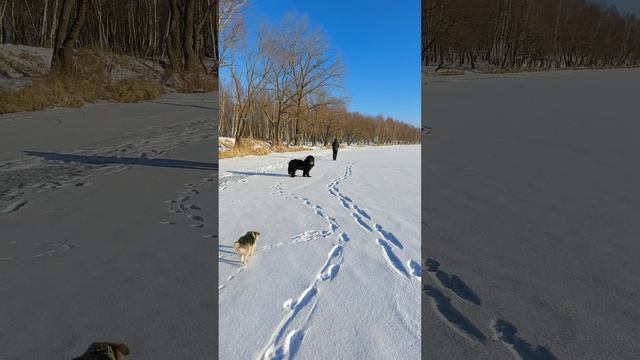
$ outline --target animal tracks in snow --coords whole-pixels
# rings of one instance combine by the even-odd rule
[[[383,250],[383,254],[388,264],[397,272],[401,275],[407,277],[409,276],[401,261],[395,254],[392,250],[388,243],[381,239],[377,239],[377,242]]]
[[[371,218],[364,210],[360,209],[357,205],[353,205],[353,209],[361,216],[364,218],[368,219],[366,220],[371,220]]]
[[[476,305],[481,305],[481,298],[461,279],[455,275],[451,275],[439,269],[440,263],[435,260],[428,258],[426,262],[427,271],[432,274],[441,285],[454,293],[458,297],[466,302]]]
[[[200,187],[201,187],[209,182],[213,175],[203,178],[200,184],[188,183],[184,184],[184,189],[176,199],[169,199],[162,202],[169,205],[167,212],[171,214],[175,214],[182,215],[189,222],[188,227],[196,229],[202,228],[205,224],[205,220],[202,215],[198,215],[202,211],[202,206],[194,201],[200,194]],[[164,225],[176,225],[174,221],[166,220],[159,222]]]
[[[367,231],[371,232],[372,230],[370,226],[363,220],[361,216],[355,213],[351,213],[351,215],[354,219],[357,224],[362,228]]]
[[[378,225],[379,224],[374,224],[375,230],[379,233],[382,238],[390,243],[394,246],[399,249],[403,249],[403,246],[401,242],[397,239],[393,233],[385,231],[382,226]]]
[[[32,243],[41,249],[36,252],[38,253],[28,256],[28,257],[32,259],[37,259],[54,256],[78,248],[78,245],[69,243],[63,244],[58,243],[38,242]],[[13,262],[26,260],[22,257],[15,257],[1,257],[0,261]],[[16,240],[9,243],[15,245],[17,244]]]
[[[440,269],[441,265],[438,261],[428,258],[425,263],[425,269],[433,280],[452,294],[454,298],[446,296],[442,290],[433,285],[425,285],[422,293],[431,298],[433,306],[442,321],[464,337],[485,345],[487,339],[486,334],[466,316],[454,306],[455,298],[472,306],[481,314],[485,314],[481,308],[482,302],[477,293],[473,291],[469,285],[456,275],[448,273]],[[489,327],[492,340],[502,342],[517,360],[554,360],[558,359],[548,348],[539,345],[535,346],[516,335],[518,330],[514,325],[505,320],[499,320],[491,319]],[[410,263],[408,265],[414,274],[421,274],[421,269],[416,264]]]
[[[323,288],[337,278],[344,262],[345,245],[350,241],[350,237],[344,232],[339,232],[332,247],[327,254],[326,260],[313,279],[297,298],[287,299],[283,304],[283,310],[287,312],[272,334],[267,345],[261,352],[262,359],[291,359],[295,354],[301,345],[306,329],[317,304],[318,298]],[[293,236],[291,242],[310,241],[334,236],[339,230],[340,226],[334,217],[326,215],[320,205],[313,205],[309,199],[295,194],[285,194],[279,181],[272,187],[272,194],[301,201],[315,214],[323,218],[329,226],[328,230],[310,230]],[[336,184],[350,175],[350,170],[347,170],[344,176],[331,182],[329,187],[334,187],[337,193]]]
[[[291,298],[286,300],[283,304],[283,309],[287,313],[272,334],[269,342],[262,352],[262,359],[285,359],[288,353],[291,359],[292,350],[290,338],[295,336],[297,340],[295,348],[297,350],[301,344],[304,332],[316,306],[321,289],[324,283],[330,282],[336,278],[344,260],[343,254],[345,245],[349,240],[347,233],[340,233],[338,236],[338,243],[331,248],[327,255],[327,259],[319,271],[317,275],[296,299]],[[285,333],[286,335],[283,342],[283,337]]]
[[[441,290],[434,286],[426,284],[423,288],[423,293],[431,298],[434,308],[440,316],[443,321],[453,329],[467,338],[477,341],[481,343],[485,343],[486,337],[483,332],[455,307],[451,298],[445,295]],[[481,302],[480,299],[470,287],[455,275],[450,275],[440,269],[441,264],[434,259],[428,258],[425,263],[426,271],[442,286],[447,289],[460,300],[475,305],[480,306]]]
[[[146,127],[117,137],[90,144],[69,152],[64,153],[25,151],[26,155],[0,164],[0,215],[19,211],[27,201],[19,199],[24,195],[47,192],[69,187],[83,188],[92,185],[88,179],[94,176],[115,174],[126,170],[133,166],[161,163],[168,150],[183,147],[184,145],[206,140],[215,136],[212,122],[206,118],[201,118],[178,124]],[[20,201],[17,207],[15,201]]]
[[[273,172],[287,167],[287,162],[279,162],[274,164],[249,170],[245,171],[235,171],[224,174],[219,177],[219,191],[223,191],[231,186],[236,184],[247,183],[253,176],[276,175]],[[277,175],[285,176],[286,175],[278,173]]]
[[[448,325],[466,337],[479,342],[484,343],[486,340],[486,336],[466,317],[451,304],[451,298],[447,297],[441,290],[429,285],[425,285],[423,291],[426,295],[432,298],[432,301],[438,312]]]
[[[364,238],[375,241],[380,250],[380,261],[388,266],[393,278],[414,286],[421,276],[418,263],[408,258],[401,241],[381,225],[374,222],[374,217],[350,197],[341,192],[339,185],[353,175],[352,163],[346,167],[343,174],[326,185],[327,193],[336,200],[338,206],[322,206],[311,199],[285,189],[284,185],[289,184],[287,176],[277,179],[271,187],[271,194],[287,201],[298,201],[308,212],[309,216],[318,216],[326,222],[327,227],[308,229],[293,235],[287,240],[257,248],[254,256],[261,256],[263,251],[274,251],[285,246],[300,245],[316,241],[322,242],[319,246],[329,245],[325,259],[319,260],[321,264],[294,296],[282,299],[276,309],[282,312],[282,316],[257,355],[262,359],[291,359],[301,347],[311,325],[318,302],[323,294],[334,289],[348,265],[344,258],[349,252],[349,244],[353,241],[339,222],[348,221],[349,216],[359,227],[350,225],[349,232],[355,231],[359,234],[352,234],[354,239]],[[250,179],[253,174],[248,172],[235,174],[227,177],[227,181],[220,185],[222,191],[232,184]],[[219,261],[233,264],[232,258],[236,256],[231,246],[226,245],[219,249]],[[220,293],[228,291],[230,282],[239,275],[235,273],[228,277],[226,282],[218,285]],[[340,206],[347,212],[342,214]],[[341,214],[335,214],[331,212],[336,210]]]
[[[509,348],[515,357],[520,360],[555,360],[558,358],[549,350],[542,346],[534,346],[516,335],[518,330],[514,325],[504,320],[493,320],[491,326],[494,340],[499,341]]]
[[[414,276],[420,280],[422,276],[422,272],[421,268],[419,264],[413,260],[409,260],[407,263],[407,267],[411,269],[411,272],[413,276]]]
[[[203,189],[212,185],[210,185],[215,179],[215,173],[203,178],[197,183],[185,183],[182,192],[181,190],[175,199],[164,200],[162,203],[168,206],[167,213],[172,215],[172,219],[165,219],[158,222],[162,225],[169,226],[184,226],[196,230],[203,229],[207,224],[205,217],[202,215],[203,207],[199,202]],[[210,233],[200,233],[200,239],[211,239],[218,236]],[[221,291],[224,287],[219,288]]]
[[[381,225],[374,223],[372,227],[368,222],[373,220],[372,217],[349,197],[343,194],[338,187],[341,182],[348,178],[353,174],[352,165],[348,165],[345,171],[344,175],[327,185],[328,191],[332,196],[337,197],[342,207],[350,211],[350,215],[358,226],[366,232],[373,232],[373,227],[380,237],[375,240],[382,250],[382,255],[385,261],[394,272],[406,278],[410,277],[409,273],[398,256],[393,250],[392,246],[397,250],[403,250],[404,248],[400,240],[392,233],[384,229]],[[409,266],[412,271],[413,276],[420,278],[420,272],[414,269],[419,268],[415,261],[409,259],[406,264],[416,264],[413,267]]]
[[[291,243],[296,243],[309,242],[328,237],[332,234],[332,231],[324,230],[326,231],[313,230],[309,230],[295,235],[291,237]]]
[[[321,279],[324,280],[331,280],[335,278],[340,268],[340,264],[331,264],[325,271],[321,273]]]

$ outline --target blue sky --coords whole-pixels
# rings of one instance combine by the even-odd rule
[[[255,33],[260,24],[266,21],[273,24],[279,23],[286,14],[292,12],[308,16],[312,24],[321,28],[327,37],[330,45],[341,57],[346,69],[344,84],[346,94],[350,99],[349,110],[368,114],[390,116],[398,120],[420,126],[420,0],[406,0],[394,2],[378,0],[256,0],[249,2],[246,14],[249,33]]]

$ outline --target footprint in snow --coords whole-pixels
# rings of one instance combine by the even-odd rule
[[[402,264],[401,260],[396,256],[391,247],[387,242],[381,239],[377,239],[377,243],[379,244],[383,251],[384,258],[391,267],[402,276],[409,277],[407,271]]]
[[[334,279],[337,275],[338,272],[340,268],[340,264],[334,264],[328,267],[326,271],[321,274],[321,279],[325,281],[329,280],[330,281]]]
[[[359,215],[355,213],[351,213],[351,215],[354,219],[357,224],[364,229],[370,232],[372,231],[371,227],[365,223],[363,219]]]
[[[423,293],[432,298],[432,302],[435,307],[447,325],[448,325],[460,333],[467,338],[483,343],[486,343],[486,336],[467,318],[454,307],[451,303],[451,298],[444,295],[441,291],[434,287],[426,284],[423,288]]]
[[[354,210],[360,214],[363,217],[369,220],[371,220],[371,217],[363,210],[356,205],[353,205]]]
[[[557,357],[548,349],[539,345],[535,346],[517,336],[518,329],[512,324],[504,320],[494,320],[492,322],[493,340],[500,341],[508,347],[516,357],[517,359],[524,360],[557,360]]]
[[[387,241],[399,249],[403,249],[403,246],[401,242],[396,238],[394,234],[383,229],[383,227],[378,224],[374,224],[374,226],[376,230],[383,238],[383,239]]]
[[[419,279],[421,278],[422,272],[420,265],[415,261],[413,260],[409,260],[407,263],[407,268],[408,266],[411,270],[412,275]]]
[[[469,303],[479,306],[481,305],[481,299],[462,279],[455,275],[446,273],[440,269],[440,263],[434,259],[428,258],[426,262],[427,271],[433,274],[435,278],[439,281],[442,286],[448,289],[461,299]]]

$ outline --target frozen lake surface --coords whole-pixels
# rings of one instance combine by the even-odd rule
[[[433,133],[423,137],[423,261],[430,270],[425,272],[428,285],[423,291],[423,315],[425,319],[423,354],[425,359],[630,359],[639,357],[640,307],[640,156],[640,105],[640,69],[600,71],[570,71],[490,76],[439,77],[423,87],[423,122],[433,127]]]
[[[2,315],[0,322],[0,344],[3,359],[71,359],[83,353],[92,341],[126,342],[135,359],[206,359],[216,350],[215,315],[217,311],[216,297],[217,173],[215,127],[217,94],[170,94],[155,101],[132,104],[98,104],[75,109],[57,109],[0,116],[0,272]]]

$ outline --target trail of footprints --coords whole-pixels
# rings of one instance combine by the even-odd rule
[[[223,191],[227,189],[230,185],[241,183],[247,183],[250,177],[254,175],[265,174],[271,171],[278,169],[283,168],[287,166],[287,162],[278,162],[278,163],[258,168],[244,172],[239,172],[236,174],[225,175],[219,178],[219,191]]]
[[[39,250],[36,254],[29,256],[33,259],[37,259],[41,258],[48,257],[58,254],[71,250],[76,249],[78,245],[70,243],[61,244],[59,243],[36,242],[32,243],[38,247],[43,247],[47,250]],[[11,256],[9,257],[0,257],[0,262],[14,262],[19,260],[22,261],[26,259],[22,257],[18,258],[18,257]],[[19,243],[16,241],[9,241],[9,245],[15,245]]]
[[[311,230],[292,236],[290,243],[295,243],[307,239],[311,241],[321,238],[328,238],[337,235],[332,247],[328,253],[327,258],[313,279],[297,298],[288,298],[283,304],[282,308],[285,314],[279,324],[271,335],[267,345],[263,348],[260,354],[262,359],[292,359],[300,347],[310,320],[314,312],[322,288],[336,278],[343,264],[345,247],[350,240],[347,233],[339,231],[340,227],[335,218],[325,215],[321,206],[312,204],[309,199],[293,194],[285,194],[281,186],[282,181],[278,181],[273,187],[272,194],[281,196],[286,199],[300,200],[316,215],[324,219],[328,226],[328,230]]]
[[[179,193],[178,198],[166,200],[163,203],[168,205],[167,213],[183,216],[183,220],[187,222],[187,226],[194,229],[199,229],[203,228],[205,224],[205,220],[201,213],[203,208],[196,201],[199,197],[202,186],[208,183],[215,181],[215,174],[212,174],[202,179],[200,184],[186,183],[183,190]],[[168,220],[164,220],[159,223],[165,225],[176,225],[176,222]],[[203,238],[212,238],[216,236],[209,233],[204,233],[200,235]]]
[[[344,260],[344,251],[346,243],[350,240],[346,233],[342,232],[338,236],[337,241],[330,250],[324,263],[317,273],[315,277],[297,298],[289,298],[284,302],[282,307],[285,313],[283,318],[272,334],[266,347],[262,350],[261,354],[262,359],[292,359],[301,344],[305,330],[312,316],[319,299],[319,294],[323,286],[335,279],[339,272]]]
[[[327,259],[313,280],[297,298],[291,298],[285,301],[283,305],[286,314],[271,336],[268,343],[261,353],[262,359],[292,359],[299,348],[304,337],[304,332],[315,309],[321,289],[326,283],[336,278],[343,264],[345,246],[350,239],[347,233],[339,231],[340,227],[335,218],[325,215],[321,206],[312,204],[309,199],[293,194],[285,194],[279,181],[273,188],[272,193],[287,198],[300,200],[318,216],[323,218],[329,226],[328,230],[320,232],[313,230],[313,234],[319,234],[323,237],[329,237],[338,232],[338,236],[327,256]],[[403,250],[401,242],[391,233],[378,224],[368,225],[373,219],[365,210],[353,203],[352,199],[341,193],[338,185],[352,175],[352,164],[346,168],[344,175],[334,180],[327,186],[329,194],[337,198],[340,203],[350,214],[356,223],[367,233],[376,231],[379,236],[376,240],[382,251],[383,256],[391,270],[407,279],[413,276],[419,281],[421,276],[419,264],[412,260],[407,261],[407,269],[402,263],[393,250]],[[292,242],[299,238],[303,238],[307,235],[303,233],[293,236]]]
[[[430,281],[436,284],[425,284],[422,290],[423,294],[431,298],[432,305],[442,321],[459,334],[465,338],[482,344],[486,344],[488,336],[455,306],[455,301],[460,301],[482,313],[481,309],[482,303],[481,299],[472,289],[469,285],[456,275],[441,270],[441,263],[429,257],[424,264],[424,268],[429,275]],[[489,326],[492,340],[500,342],[507,347],[516,359],[523,360],[553,360],[558,358],[551,351],[542,346],[534,346],[525,340],[517,336],[518,329],[512,324],[505,320],[497,319],[490,319]],[[421,271],[417,264],[411,264],[412,271]],[[453,298],[448,296],[445,292],[449,293]]]
[[[382,225],[375,223],[370,215],[363,209],[354,203],[352,199],[345,195],[339,190],[338,185],[352,175],[352,164],[345,169],[345,174],[327,185],[329,194],[338,198],[342,207],[349,211],[351,216],[357,225],[361,227],[366,232],[373,232],[377,233],[376,243],[380,246],[382,255],[391,270],[403,277],[408,278],[412,276],[420,281],[421,275],[418,263],[410,259],[406,261],[406,267],[395,252],[402,251],[404,247],[394,234],[384,229]],[[373,225],[369,224],[373,221]]]
[[[281,186],[283,179],[273,186],[271,194],[287,199],[292,199],[301,201],[316,215],[323,218],[327,223],[327,230],[308,230],[292,236],[287,243],[280,242],[257,248],[256,253],[285,245],[292,245],[310,242],[333,237],[337,234],[336,238],[326,260],[312,281],[298,297],[287,299],[282,306],[285,315],[271,336],[268,343],[261,352],[261,358],[266,359],[278,359],[293,358],[299,348],[304,337],[304,330],[312,315],[318,300],[318,295],[323,284],[331,282],[338,274],[343,263],[343,254],[346,243],[351,239],[345,232],[338,232],[339,226],[335,218],[325,215],[320,205],[313,205],[309,199],[295,194],[286,194]],[[226,255],[219,255],[219,259],[227,260],[236,256],[234,252],[221,249]],[[227,285],[222,283],[218,288],[221,292]],[[233,280],[237,274],[228,276],[227,281]],[[236,272],[240,273],[246,267],[242,266]]]
[[[324,219],[327,224],[327,230],[308,230],[291,237],[288,242],[281,242],[256,248],[256,253],[287,245],[292,245],[325,239],[332,238],[337,234],[326,260],[306,288],[297,297],[287,299],[282,306],[285,315],[270,337],[268,343],[261,351],[261,359],[291,359],[298,350],[304,337],[305,331],[315,309],[322,288],[336,278],[343,265],[345,247],[350,239],[348,234],[340,230],[340,226],[335,218],[327,215],[320,205],[315,205],[307,198],[292,193],[288,194],[282,189],[282,180],[277,182],[272,189],[272,194],[287,199],[299,200],[316,215]],[[380,247],[382,256],[392,271],[405,279],[414,278],[420,281],[421,271],[419,264],[412,260],[408,260],[405,266],[395,252],[404,250],[402,243],[390,232],[385,230],[382,225],[375,223],[370,215],[339,190],[338,185],[352,175],[352,164],[345,169],[344,175],[334,180],[327,186],[329,194],[337,198],[343,208],[348,211],[355,222],[367,233],[375,233],[379,235],[375,240]],[[236,256],[233,251],[221,249],[223,255],[219,255],[219,259],[226,261]],[[231,182],[246,182],[247,175]],[[218,290],[223,291],[227,285],[221,283]],[[233,280],[237,274],[228,276],[227,281]],[[224,190],[230,182],[226,182],[219,190]],[[239,267],[238,273],[243,271],[245,267]]]

